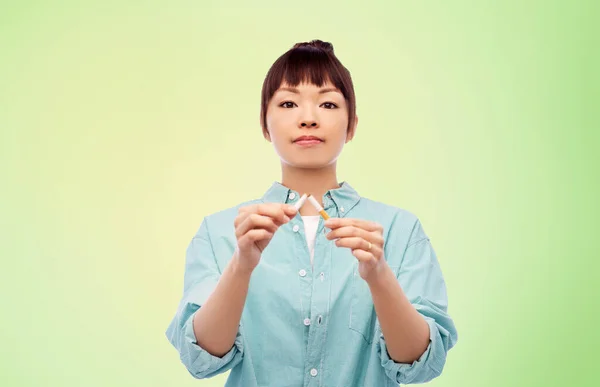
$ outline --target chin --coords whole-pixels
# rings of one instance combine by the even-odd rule
[[[296,168],[307,169],[319,169],[324,168],[332,164],[333,161],[329,158],[325,158],[321,159],[319,158],[315,158],[310,160],[306,160],[305,158],[300,159],[296,158],[286,159],[282,161],[292,167]]]

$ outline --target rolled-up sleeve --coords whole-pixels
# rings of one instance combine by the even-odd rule
[[[227,371],[242,361],[243,349],[242,330],[240,325],[233,347],[223,357],[217,357],[212,355],[197,344],[193,328],[193,320],[197,312],[215,288],[218,282],[220,274],[211,244],[208,229],[208,222],[205,218],[196,234],[187,248],[184,278],[184,291],[176,313],[165,332],[170,343],[177,349],[181,360],[191,375],[199,379],[208,378]]]
[[[396,363],[388,354],[386,342],[378,323],[376,332],[378,351],[386,374],[397,383],[404,384],[424,383],[431,380],[440,375],[445,364],[448,351],[454,346],[457,340],[457,332],[454,324],[447,312],[448,301],[445,282],[435,253],[418,220],[413,230],[408,246],[405,251],[397,278],[405,294],[415,308],[424,318],[429,326],[430,340],[426,349],[418,359],[411,363]]]

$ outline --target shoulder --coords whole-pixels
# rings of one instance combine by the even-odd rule
[[[385,203],[364,197],[361,197],[359,204],[366,213],[372,214],[375,220],[382,224],[389,238],[397,238],[404,239],[407,244],[420,239],[426,238],[421,222],[418,216],[412,211],[402,207]]]
[[[419,220],[416,214],[409,210],[402,207],[397,206],[385,203],[364,197],[361,198],[358,204],[362,209],[362,210],[383,218],[387,219],[396,225],[400,224],[413,226],[420,221]]]

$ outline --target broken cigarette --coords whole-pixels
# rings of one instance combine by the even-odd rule
[[[314,197],[311,194],[308,198],[309,202],[316,208],[319,213],[325,220],[329,219],[329,215],[327,213]]]

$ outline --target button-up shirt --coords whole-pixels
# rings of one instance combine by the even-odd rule
[[[323,218],[319,222],[314,248],[314,261],[312,266],[301,217],[298,213],[289,223],[280,227],[262,253],[261,259],[251,276],[248,292],[234,346],[222,357],[213,356],[197,344],[192,323],[194,315],[215,288],[221,274],[232,257],[237,243],[233,224],[240,206],[272,202],[293,204],[300,198],[300,194],[275,181],[262,197],[204,217],[187,250],[183,294],[176,313],[166,331],[168,339],[177,350],[185,367],[195,378],[207,378],[231,370],[225,387],[391,386],[429,381],[442,372],[448,351],[456,342],[457,334],[454,324],[447,312],[447,296],[445,284],[435,252],[418,218],[408,211],[362,197],[345,181],[338,188],[329,190],[322,198],[325,211],[332,217],[347,217],[375,221],[384,227],[384,256],[408,299],[429,325],[430,341],[421,357],[412,363],[397,363],[388,354],[385,338],[376,314],[369,286],[358,274],[358,262],[349,248],[339,247],[325,237]]]

